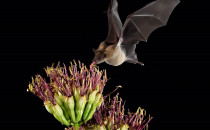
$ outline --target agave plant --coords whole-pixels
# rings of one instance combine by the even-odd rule
[[[72,62],[67,71],[66,66],[62,67],[59,65],[56,67],[47,67],[45,70],[49,79],[49,84],[41,75],[37,75],[33,78],[31,83],[29,83],[29,87],[28,91],[32,92],[32,93],[40,98],[44,101],[44,105],[46,109],[49,113],[53,114],[56,119],[63,124],[67,126],[73,126],[77,130],[81,124],[85,123],[92,118],[96,110],[101,104],[103,101],[103,97],[102,93],[105,85],[107,81],[106,71],[101,71],[95,66],[91,65],[89,70],[88,68],[79,62],[79,63],[78,67],[76,63],[75,60],[73,64]],[[79,65],[79,71],[78,69]]]

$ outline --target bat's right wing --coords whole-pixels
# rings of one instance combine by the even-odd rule
[[[105,41],[105,42],[113,44],[117,44],[120,36],[121,35],[122,25],[118,12],[118,5],[117,0],[110,0],[110,3],[107,11],[108,23],[108,35]]]
[[[147,5],[141,9],[128,16],[123,27],[121,36],[122,40],[121,46],[125,49],[126,53],[126,55],[129,59],[129,61],[137,62],[138,61],[137,58],[135,51],[136,45],[139,41],[147,41],[148,38],[151,33],[158,28],[163,26],[166,25],[169,18],[169,17],[174,9],[178,4],[181,1],[177,0],[157,0]]]

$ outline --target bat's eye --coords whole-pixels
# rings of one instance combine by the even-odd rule
[[[104,55],[101,57],[105,58],[106,56],[106,54],[102,54]]]

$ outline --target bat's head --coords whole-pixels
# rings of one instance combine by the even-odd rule
[[[93,51],[95,55],[93,61],[94,62],[97,64],[99,64],[105,62],[105,61],[107,57],[106,51],[104,50],[97,50],[93,49]]]

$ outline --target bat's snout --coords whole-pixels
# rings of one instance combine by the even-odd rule
[[[98,64],[99,61],[95,58],[91,61],[94,62],[96,64]]]
[[[91,61],[94,62],[95,64],[99,64],[103,62],[105,62],[97,58],[95,58]]]

